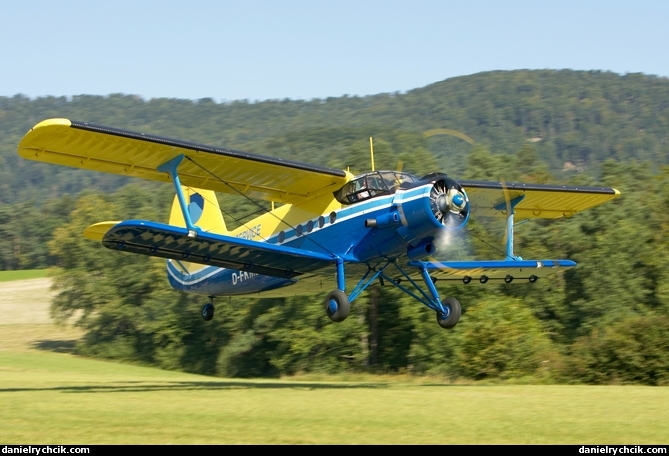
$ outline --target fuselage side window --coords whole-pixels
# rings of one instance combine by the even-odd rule
[[[406,173],[386,171],[380,172],[373,172],[358,176],[350,181],[335,194],[336,199],[343,204],[352,204],[383,195],[392,194],[405,183],[412,183],[418,181],[416,177]]]

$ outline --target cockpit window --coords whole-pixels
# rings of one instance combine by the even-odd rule
[[[386,171],[368,173],[355,177],[345,185],[339,191],[335,192],[335,196],[338,201],[343,204],[351,204],[359,202],[382,195],[393,194],[399,188],[405,184],[409,184],[419,181],[417,177],[406,173]]]

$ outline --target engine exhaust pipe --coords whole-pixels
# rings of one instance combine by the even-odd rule
[[[374,219],[366,219],[364,223],[366,228],[380,228],[394,225],[400,223],[400,218],[398,212],[394,212],[377,217]]]
[[[427,243],[422,243],[415,247],[409,246],[407,250],[407,254],[410,260],[419,260],[427,256],[434,254],[436,250],[436,248],[434,244],[430,242],[425,242]]]

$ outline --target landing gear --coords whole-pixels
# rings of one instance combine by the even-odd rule
[[[445,329],[450,329],[454,327],[458,322],[460,318],[461,314],[461,306],[458,300],[452,297],[448,297],[442,301],[442,305],[447,310],[446,314],[439,311],[436,312],[437,321],[440,326]]]
[[[213,304],[213,298],[210,298],[210,303],[207,304],[203,306],[201,313],[203,320],[208,321],[212,320],[214,313],[215,308]]]
[[[335,289],[328,294],[325,299],[325,309],[326,313],[331,320],[335,322],[341,322],[347,318],[350,310],[350,303],[348,298],[344,292],[338,289]]]

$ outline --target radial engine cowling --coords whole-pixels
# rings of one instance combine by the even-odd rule
[[[397,207],[400,214],[402,225],[397,231],[401,238],[411,246],[418,246],[422,244],[432,242],[441,230],[457,230],[463,228],[469,219],[470,205],[466,193],[460,184],[443,174],[434,173],[427,176],[412,188],[403,191],[399,191],[395,194],[394,203]]]

